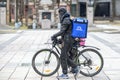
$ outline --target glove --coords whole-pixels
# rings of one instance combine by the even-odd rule
[[[75,41],[79,41],[80,39],[79,38],[75,38]]]
[[[52,41],[56,41],[54,40],[58,39],[54,36],[52,36],[51,39]]]

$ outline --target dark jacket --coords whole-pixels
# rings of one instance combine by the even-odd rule
[[[62,36],[63,39],[65,35],[69,35],[70,38],[71,36],[71,32],[72,24],[70,19],[70,15],[66,12],[62,17],[61,15],[60,21],[61,25],[61,29],[60,30],[58,33],[54,34],[54,37],[61,36]]]

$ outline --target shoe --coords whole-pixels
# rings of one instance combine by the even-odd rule
[[[80,71],[80,66],[75,67],[77,68],[72,68],[72,74],[73,72],[76,76]]]
[[[59,79],[69,79],[68,75],[67,74],[63,74],[57,77]]]

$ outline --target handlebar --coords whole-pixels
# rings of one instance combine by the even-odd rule
[[[55,47],[56,44],[62,44],[62,39],[54,39],[52,43]]]

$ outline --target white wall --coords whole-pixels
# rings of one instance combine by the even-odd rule
[[[116,0],[116,16],[120,16],[120,0]]]
[[[6,24],[6,8],[4,7],[0,7],[0,24]]]

